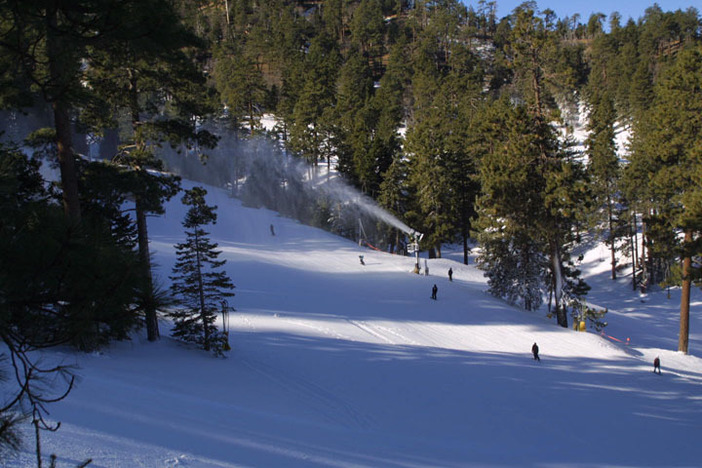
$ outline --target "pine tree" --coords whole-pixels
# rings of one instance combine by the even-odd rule
[[[20,1],[4,2],[0,5],[0,14],[4,23],[3,39],[0,43],[5,56],[23,66],[15,71],[25,74],[52,107],[58,160],[61,176],[64,211],[73,222],[78,223],[81,216],[78,189],[78,180],[70,124],[70,114],[81,95],[78,91],[80,72],[80,58],[84,56],[87,37],[83,33],[88,30],[90,35],[99,37],[99,26],[105,18],[97,9],[98,2],[86,2],[80,6],[47,0],[28,3]]]
[[[681,51],[671,66],[663,72],[661,79],[654,89],[655,97],[651,107],[638,124],[632,146],[631,162],[626,171],[630,189],[638,200],[649,200],[652,208],[647,218],[654,228],[650,233],[653,240],[661,245],[657,248],[672,253],[677,251],[681,261],[682,294],[680,309],[680,330],[678,351],[688,353],[690,293],[691,284],[698,278],[698,273],[693,266],[692,258],[700,254],[700,234],[702,230],[702,192],[698,181],[701,173],[699,136],[702,131],[702,48],[698,46]],[[640,180],[647,180],[648,184],[640,184]],[[683,233],[681,241],[677,232]]]
[[[119,0],[87,0],[79,2],[62,2],[54,0],[40,0],[29,2],[21,0],[14,0],[0,3],[0,16],[5,24],[0,46],[3,50],[3,57],[9,57],[16,63],[21,65],[16,71],[32,83],[39,95],[52,106],[52,111],[64,209],[66,215],[76,223],[80,222],[81,214],[78,186],[78,177],[72,131],[72,117],[97,96],[92,87],[86,85],[86,73],[90,70],[91,60],[102,51],[110,51],[113,43],[132,44],[148,37],[153,28],[153,12],[171,10],[169,0],[155,0],[147,6],[142,2],[126,2]],[[171,18],[162,17],[163,22],[168,23]]]
[[[290,126],[290,147],[303,156],[309,162],[315,166],[319,163],[322,145],[325,138],[323,116],[327,116],[324,111],[335,104],[335,92],[338,69],[341,58],[338,51],[338,45],[328,36],[322,35],[313,39],[305,59],[304,70],[301,74],[303,81],[292,111],[292,122]]]
[[[383,180],[381,184],[378,198],[378,202],[386,209],[399,218],[403,218],[407,210],[407,192],[406,188],[407,172],[406,164],[402,154],[398,152],[387,171],[383,175]],[[390,244],[399,248],[401,232],[395,230],[394,240],[391,236]]]
[[[544,11],[542,19],[533,12],[534,2],[527,2],[517,7],[515,25],[509,39],[515,88],[524,104],[516,106],[517,124],[509,124],[516,115],[508,111],[507,124],[511,130],[506,135],[508,144],[516,159],[531,166],[529,174],[516,166],[512,175],[517,177],[513,197],[529,199],[529,206],[520,207],[530,216],[529,238],[540,245],[548,257],[548,272],[549,289],[555,302],[555,314],[559,325],[567,327],[567,304],[577,300],[584,289],[577,278],[569,278],[567,274],[577,275],[577,270],[569,267],[569,253],[577,237],[576,230],[588,199],[583,168],[568,149],[568,142],[559,139],[552,122],[558,120],[558,112],[554,97],[559,94],[558,72],[557,45],[553,31],[552,12]],[[505,202],[502,191],[499,199],[487,200],[499,207]],[[515,216],[514,208],[508,201],[505,216]],[[495,216],[486,205],[487,216]],[[486,196],[493,197],[494,191],[488,190]],[[522,224],[522,229],[527,228],[528,224]],[[495,176],[494,170],[487,175]],[[499,191],[507,188],[498,186]],[[523,186],[525,179],[529,186]]]
[[[351,40],[354,46],[358,47],[365,57],[372,62],[376,61],[379,63],[384,51],[383,42],[385,31],[385,23],[383,18],[383,14],[379,0],[362,0],[354,11],[350,26],[351,36]]]
[[[367,59],[356,46],[348,52],[348,56],[340,70],[337,82],[337,103],[334,110],[338,138],[346,144],[336,146],[341,150],[347,148],[347,151],[339,151],[339,170],[365,193],[371,193],[374,187],[374,165],[372,157],[369,151],[371,143],[375,117],[374,113],[369,111],[369,103],[373,95],[373,83],[372,72]]]
[[[149,15],[149,11],[158,10],[161,20],[155,26],[145,29],[140,37],[132,38],[119,37],[105,46],[91,50],[91,61],[86,73],[86,82],[100,97],[83,111],[82,122],[98,131],[117,126],[118,117],[122,112],[129,117],[129,127],[123,131],[122,145],[118,153],[111,155],[112,161],[128,174],[130,182],[126,188],[134,201],[139,253],[144,277],[148,283],[142,299],[148,340],[153,341],[159,337],[156,297],[152,278],[146,215],[163,213],[163,203],[179,192],[179,178],[163,173],[163,163],[156,156],[156,148],[165,140],[174,146],[181,144],[199,149],[213,146],[216,140],[209,132],[196,129],[195,117],[204,117],[212,112],[204,76],[199,66],[186,51],[202,50],[204,44],[184,25],[171,4],[162,0],[149,0],[150,4],[142,1],[140,10],[134,12],[136,24],[147,23],[140,15]]]
[[[266,96],[262,73],[252,57],[248,56],[243,48],[231,47],[222,47],[214,71],[218,90],[222,99],[229,109],[229,116],[238,127],[241,120],[247,123],[251,136],[260,126],[260,118]]]
[[[420,78],[426,80],[414,88],[437,89],[434,93],[434,105],[416,110],[416,123],[408,129],[406,139],[406,151],[409,161],[409,176],[408,181],[412,191],[413,209],[407,213],[409,223],[425,234],[422,242],[431,250],[430,255],[440,254],[440,244],[451,240],[455,231],[455,214],[450,200],[452,188],[449,173],[446,167],[450,155],[445,143],[449,130],[447,126],[450,113],[446,95],[441,93],[440,81],[424,75],[415,80],[415,86]],[[436,87],[430,86],[429,82],[434,82]]]
[[[616,257],[616,240],[625,235],[622,212],[624,208],[621,202],[621,193],[619,189],[620,169],[615,140],[615,129],[616,113],[613,101],[606,90],[602,90],[595,81],[591,87],[590,108],[588,129],[590,133],[585,141],[589,158],[589,173],[593,182],[596,211],[603,213],[595,219],[604,219],[606,226],[606,236],[606,241],[610,248],[611,266],[611,279],[616,279],[617,264]]]
[[[171,289],[180,306],[168,314],[174,319],[173,337],[193,343],[220,356],[228,348],[228,337],[222,332],[218,332],[214,323],[227,298],[234,296],[232,290],[234,286],[225,271],[220,271],[226,260],[217,260],[222,251],[216,250],[218,245],[210,241],[208,234],[202,227],[216,222],[216,206],[208,206],[205,199],[206,189],[199,187],[187,190],[182,200],[189,208],[182,226],[186,229],[186,241],[176,245],[177,260],[173,270]]]
[[[81,199],[84,209],[81,226],[77,228],[61,214],[61,210],[45,188],[46,183],[39,175],[37,161],[0,148],[0,208],[3,214],[0,230],[0,294],[4,299],[4,311],[10,314],[4,323],[16,327],[17,334],[30,344],[39,343],[44,347],[70,343],[84,350],[96,349],[114,339],[124,339],[141,324],[134,306],[144,286],[136,253],[134,232],[121,209],[125,201],[119,176],[109,166],[99,163],[80,165],[81,190],[88,198]]]
[[[589,197],[582,168],[560,145],[552,126],[539,120],[526,105],[515,106],[503,99],[497,102],[487,115],[484,132],[487,148],[480,162],[481,195],[478,200],[478,236],[483,252],[479,261],[493,280],[491,291],[500,295],[520,294],[525,307],[535,305],[539,291],[550,291],[555,301],[555,313],[559,326],[567,326],[567,305],[576,306],[587,287],[579,280],[579,273],[570,263],[570,252],[577,238],[576,227]],[[503,271],[517,260],[503,258],[504,254],[512,256],[519,260],[519,272]]]
[[[409,161],[409,183],[413,196],[413,209],[407,213],[409,222],[426,234],[423,241],[431,250],[430,254],[441,255],[441,244],[454,241],[460,235],[464,244],[464,257],[467,261],[467,241],[476,187],[471,180],[476,171],[472,156],[468,151],[468,131],[473,104],[480,101],[483,76],[477,60],[465,43],[461,27],[467,13],[465,7],[456,2],[450,1],[432,6],[428,10],[430,21],[418,39],[412,57],[414,72],[412,87],[414,101],[406,138],[406,150]]]
[[[482,133],[486,141],[486,148],[480,163],[481,194],[477,202],[478,218],[475,225],[481,250],[477,264],[486,271],[490,292],[495,296],[504,298],[529,310],[534,310],[542,304],[547,282],[548,256],[532,219],[545,217],[543,202],[544,181],[538,172],[538,152],[528,116],[523,106],[515,109],[505,100],[500,100],[487,109],[483,121]]]

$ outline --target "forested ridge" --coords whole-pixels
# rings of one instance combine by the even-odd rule
[[[440,258],[442,244],[462,244],[466,264],[470,247],[479,246],[478,263],[488,277],[490,293],[531,311],[546,303],[560,326],[586,319],[599,326],[601,315],[583,305],[588,288],[577,269],[577,249],[585,240],[600,239],[611,249],[611,275],[632,274],[632,287],[682,286],[680,351],[687,352],[689,289],[702,280],[698,261],[702,248],[702,22],[697,9],[666,11],[653,4],[641,18],[624,18],[618,14],[559,18],[544,5],[526,1],[502,19],[496,16],[496,2],[373,0],[285,1],[207,0],[5,0],[0,3],[0,106],[4,120],[0,160],[0,336],[15,357],[42,347],[70,344],[89,351],[145,326],[150,340],[159,339],[158,317],[178,304],[152,280],[146,216],[162,214],[164,203],[180,192],[175,160],[216,164],[209,156],[227,140],[277,139],[289,156],[334,171],[423,235],[421,248]],[[15,403],[29,397],[37,432],[43,428],[44,396],[31,384],[42,374],[29,362],[12,360],[21,384]],[[305,205],[316,225],[341,232],[329,201]],[[256,178],[255,163],[222,179],[244,198]],[[408,239],[390,226],[378,226],[375,244],[397,252]],[[573,132],[574,114],[585,113],[587,136],[583,147],[576,147]],[[40,176],[40,161],[56,165],[61,180],[54,184]],[[201,305],[205,331],[219,305]],[[279,122],[274,132],[266,132],[260,119],[273,114]],[[295,183],[281,176],[276,186],[282,199]],[[101,162],[82,157],[97,146]],[[617,147],[618,134],[630,135],[624,147]],[[13,446],[17,438],[7,429],[5,443]],[[28,121],[31,133],[12,125]],[[202,347],[220,346],[210,342],[206,334]]]

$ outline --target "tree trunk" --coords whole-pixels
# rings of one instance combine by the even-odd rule
[[[468,243],[468,235],[464,234],[463,237],[463,261],[464,265],[468,265],[469,261],[469,257],[468,256],[469,252]]]
[[[151,270],[148,231],[145,211],[142,198],[138,193],[135,197],[135,206],[139,256],[146,284],[146,289],[143,296],[146,329],[148,341],[155,341],[160,338],[154,293],[153,279]],[[132,129],[134,133],[135,145],[138,152],[144,151],[145,143],[141,138],[139,131],[140,120],[138,100],[138,87],[137,76],[130,68],[129,72],[130,84],[130,98],[131,120]],[[132,160],[131,164],[139,176],[144,169],[139,162]]]
[[[253,101],[249,99],[248,104],[249,118],[250,134],[252,136],[253,136],[255,131],[255,122],[253,113],[254,111]]]
[[[636,214],[632,212],[633,223],[629,226],[631,226],[630,233],[631,245],[632,267],[632,290],[636,291],[636,263],[638,255],[637,248],[637,242],[638,242],[636,234]]]
[[[685,232],[682,267],[682,288],[680,310],[680,327],[678,351],[688,354],[689,328],[690,297],[691,283],[691,271],[692,267],[691,257],[689,251],[689,246],[693,240],[692,231],[686,230]]]
[[[611,258],[611,279],[616,281],[616,266],[615,243],[615,239],[613,213],[612,201],[611,197],[608,197],[608,211],[609,233],[609,239]]]
[[[640,262],[641,272],[641,289],[644,293],[647,286],[648,274],[648,258],[649,254],[647,250],[648,239],[646,222],[642,220],[642,233],[641,258]]]
[[[561,299],[563,288],[563,275],[560,254],[560,250],[556,242],[552,240],[551,245],[551,264],[553,279],[553,285],[555,306],[555,310],[558,324],[564,328],[568,328],[568,321],[565,308],[561,304]]]
[[[70,121],[67,108],[61,102],[57,101],[52,104],[54,114],[55,126],[57,139],[58,159],[60,169],[62,192],[62,197],[65,215],[74,223],[79,223],[81,218],[81,212],[78,187],[78,178],[72,146],[71,137]]]
[[[160,337],[156,307],[154,297],[153,279],[151,270],[148,234],[146,218],[146,214],[143,208],[143,203],[139,196],[136,199],[136,219],[138,235],[138,241],[139,255],[146,283],[146,290],[143,298],[144,302],[145,320],[148,341],[157,341]]]
[[[639,253],[638,234],[638,230],[637,217],[635,212],[633,215],[634,220],[633,227],[633,236],[634,242],[633,244],[635,257],[633,259],[636,270],[639,268],[640,258]]]
[[[35,431],[35,449],[37,461],[37,468],[42,468],[42,457],[41,453],[40,432],[39,421],[34,418],[33,423]]]
[[[71,127],[69,113],[69,106],[62,97],[67,91],[63,84],[66,80],[66,65],[61,57],[63,44],[57,34],[57,12],[47,14],[47,50],[49,69],[52,85],[48,98],[51,103],[54,117],[54,124],[56,132],[58,159],[60,170],[64,211],[67,217],[74,223],[80,222],[81,214],[78,186],[78,179],[72,144]]]
[[[196,234],[196,255],[197,273],[201,320],[203,324],[204,340],[204,350],[210,350],[210,340],[207,319],[207,315],[204,292],[204,287],[202,273],[202,264],[200,256],[200,242],[199,235]]]

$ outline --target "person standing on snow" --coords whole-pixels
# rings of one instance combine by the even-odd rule
[[[437,296],[438,288],[436,284],[434,284],[432,288],[432,291],[431,298],[435,300],[437,299]]]
[[[540,361],[539,352],[539,348],[537,344],[538,343],[534,343],[532,347],[532,351],[534,360],[539,361]]]
[[[653,372],[656,373],[661,374],[660,364],[660,360],[658,356],[654,359],[654,368]]]
[[[449,268],[448,273],[449,280],[452,281],[452,277],[453,273],[452,268]]]

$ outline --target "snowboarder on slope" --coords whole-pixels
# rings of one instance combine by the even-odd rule
[[[364,257],[363,255],[359,255],[360,264],[363,265],[365,265],[364,261]]]
[[[435,300],[437,299],[437,296],[438,288],[436,284],[434,284],[432,288],[432,291],[431,298]]]
[[[654,368],[653,372],[656,373],[661,374],[660,365],[660,360],[658,356],[654,359]]]
[[[453,273],[452,268],[449,268],[448,273],[449,280],[452,281],[452,277]]]
[[[534,360],[539,361],[540,361],[539,352],[539,348],[537,344],[535,342],[532,347],[532,351]]]
[[[274,225],[272,223],[270,226],[270,231],[272,236],[276,236],[275,235]]]

